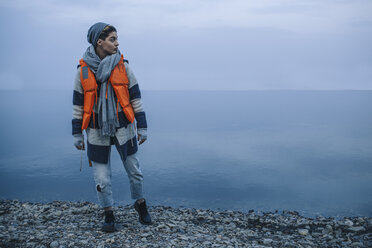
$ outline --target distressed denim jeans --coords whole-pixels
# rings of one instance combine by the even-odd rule
[[[96,185],[97,196],[100,204],[102,208],[108,207],[113,205],[113,200],[111,184],[111,177],[112,179],[110,156],[111,150],[110,148],[108,163],[106,164],[95,162],[93,162],[94,176],[95,181]],[[136,153],[127,156],[124,161],[122,154],[120,154],[123,165],[127,173],[129,179],[131,195],[131,198],[135,200],[143,198],[143,175],[140,169],[139,161],[137,157]]]

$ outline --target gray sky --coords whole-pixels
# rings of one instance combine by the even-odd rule
[[[72,89],[76,66],[87,46],[86,35],[88,28],[96,22],[101,21],[117,26],[121,51],[128,60],[143,90],[238,90],[261,89],[307,89],[311,90],[332,89],[372,89],[372,1],[368,0],[229,0],[158,0],[53,1],[49,0],[0,0],[0,25],[2,32],[0,46],[2,57],[0,69],[0,89]]]

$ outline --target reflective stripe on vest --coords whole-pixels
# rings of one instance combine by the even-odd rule
[[[118,111],[118,103],[120,103],[124,113],[129,122],[133,123],[135,118],[133,108],[130,103],[129,88],[129,81],[126,73],[125,66],[123,60],[123,56],[122,54],[119,62],[112,71],[110,77],[108,81],[112,86],[118,100],[117,105],[117,113]],[[97,84],[94,74],[82,58],[80,61],[81,68],[80,75],[81,82],[84,92],[84,110],[82,124],[82,130],[84,130],[88,127],[92,113],[93,111],[93,118],[96,118],[93,110],[94,102],[98,103],[97,102]]]

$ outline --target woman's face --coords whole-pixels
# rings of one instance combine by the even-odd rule
[[[104,40],[99,39],[98,44],[102,50],[102,51],[108,55],[114,54],[117,52],[119,44],[118,41],[118,37],[116,32],[111,32],[108,37]]]

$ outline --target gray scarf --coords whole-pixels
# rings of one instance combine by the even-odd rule
[[[121,54],[119,50],[114,54],[107,56],[102,60],[101,60],[96,53],[93,45],[91,45],[86,51],[83,56],[83,59],[88,65],[95,75],[97,82],[101,82],[100,93],[100,98],[98,102],[98,111],[99,117],[98,122],[101,129],[101,136],[108,136],[112,137],[115,136],[116,130],[119,126],[119,123],[116,114],[116,105],[114,97],[114,92],[112,86],[108,82],[111,72],[120,60]],[[106,97],[106,88],[107,90],[107,100]]]

